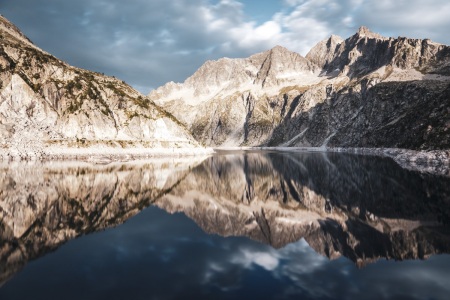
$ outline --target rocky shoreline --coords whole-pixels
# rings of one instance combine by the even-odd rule
[[[410,170],[437,175],[450,176],[450,150],[425,150],[419,151],[406,149],[390,148],[331,148],[327,151],[340,152],[344,152],[367,155],[373,155],[392,158],[396,162],[402,167]]]
[[[164,157],[206,156],[215,153],[212,148],[134,148],[128,148],[124,149],[120,148],[94,147],[96,148],[70,148],[48,149],[38,152],[30,151],[23,153],[13,153],[0,150],[0,161],[29,161],[38,160],[42,161],[57,160],[68,160],[91,161],[125,161],[149,158]]]
[[[349,153],[361,155],[371,155],[391,158],[402,167],[410,170],[437,175],[450,177],[450,150],[423,150],[419,151],[406,149],[392,148],[351,148],[335,147],[331,148],[319,147],[230,147],[202,148],[198,147],[186,148],[127,148],[95,147],[81,148],[50,148],[39,151],[30,150],[26,152],[17,153],[13,153],[0,149],[0,161],[28,161],[38,160],[42,161],[57,160],[102,161],[126,161],[159,157],[209,156],[217,152],[226,151],[258,151],[262,150],[271,151],[302,152],[332,152]]]
[[[335,147],[331,148],[319,147],[220,147],[218,148],[212,148],[216,151],[237,151],[241,150],[245,151],[252,150],[292,151],[317,152],[334,152],[351,153],[361,155],[371,155],[391,158],[402,167],[411,170],[435,175],[450,176],[450,150],[416,150],[393,148],[351,148]]]

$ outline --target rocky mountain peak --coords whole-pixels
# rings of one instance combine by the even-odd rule
[[[332,34],[328,39],[327,41],[330,42],[334,42],[338,44],[339,44],[345,40],[340,36]]]
[[[321,41],[317,44],[310,50],[306,56],[306,60],[307,59],[322,68],[330,62],[334,58],[334,54],[337,47],[345,40],[339,36],[335,35],[331,35],[330,37]]]
[[[304,57],[297,53],[289,50],[282,46],[278,45],[266,51],[258,53],[253,55],[248,58],[256,67],[264,65],[264,61],[268,60],[275,61],[280,61],[280,62],[288,60],[297,59],[304,60]]]
[[[396,81],[405,94],[427,95],[434,101],[445,98],[446,86],[439,81],[448,81],[450,77],[450,47],[423,40],[400,38],[386,38],[362,25],[357,32],[345,40],[338,36],[332,35],[316,44],[305,57],[280,46],[253,55],[245,59],[225,59],[207,62],[183,84],[170,84],[158,89],[150,97],[170,112],[184,124],[197,139],[210,146],[289,145],[322,147],[344,145],[352,138],[353,144],[358,146],[377,145],[389,145],[398,147],[401,139],[404,147],[425,148],[429,145],[444,145],[448,140],[440,130],[446,121],[438,121],[440,112],[429,115],[412,116],[418,103],[411,100],[405,105],[403,96],[390,94],[398,85],[383,85],[378,89],[373,88],[381,83]],[[374,120],[388,111],[365,105],[370,94],[376,104],[385,103],[378,99],[384,97],[383,93],[400,102],[392,114],[383,118],[395,123],[401,119],[410,125],[426,118],[421,124],[429,124],[432,115],[440,125],[423,128],[431,133],[424,133],[426,140],[412,144],[411,135],[390,133],[390,142],[384,134],[381,142],[369,144],[369,138],[361,136],[362,127],[379,126],[380,130],[384,130],[384,121]],[[369,121],[353,121],[360,116],[362,109],[375,109],[376,113],[365,112]],[[417,81],[429,79],[438,81],[407,85],[404,81]],[[352,131],[348,128],[355,128],[359,138],[350,137]],[[364,134],[377,134],[367,128]],[[432,109],[431,101],[427,100],[427,108]],[[408,117],[399,118],[401,110]],[[415,136],[414,141],[420,140]],[[340,137],[337,132],[341,130]]]
[[[368,37],[366,38],[384,39],[388,39],[377,33],[372,32],[368,27],[364,26],[360,26],[356,34],[355,35],[359,38],[363,38]]]
[[[361,26],[357,29],[359,30],[355,33],[360,37],[363,37],[371,34],[372,33],[368,27],[364,26]]]
[[[181,100],[187,104],[193,106],[218,97],[223,98],[234,93],[244,91],[253,91],[256,93],[265,93],[267,89],[275,87],[283,87],[287,85],[301,84],[304,81],[309,82],[313,76],[315,79],[320,68],[316,65],[299,54],[291,51],[284,47],[278,45],[269,50],[255,54],[247,58],[222,58],[218,60],[210,60],[205,62],[193,75],[186,79],[185,83],[177,84],[169,83],[151,92],[149,97],[158,103],[163,105],[168,102]],[[183,121],[184,116],[177,116]]]
[[[393,68],[398,71],[403,70],[397,77],[403,80],[408,79],[420,79],[424,74],[431,73],[435,73],[445,75],[449,73],[448,63],[450,60],[450,52],[447,46],[434,43],[429,40],[425,40],[406,38],[401,37],[397,38],[389,38],[373,32],[365,26],[361,26],[356,33],[344,41],[335,38],[331,38],[321,41],[311,49],[306,58],[323,68],[322,74],[331,77],[335,77],[339,75],[344,75],[350,78],[356,78],[364,76],[377,70],[384,67]]]
[[[166,148],[197,147],[198,144],[187,131],[173,116],[159,107],[121,80],[101,74],[73,67],[38,48],[15,26],[4,17],[0,17],[0,159],[40,157],[56,155],[68,156],[81,154],[85,155],[124,153],[123,148],[141,147],[143,153],[149,153],[151,148]]]
[[[240,71],[239,65],[234,60],[227,58],[222,58],[218,60],[211,60],[207,61],[190,77],[185,81],[186,84],[194,88],[198,88],[198,84],[206,83],[209,85],[220,85],[224,82],[231,80],[235,76],[237,76]]]
[[[360,26],[358,30],[358,34],[360,35],[364,35],[371,32],[368,27],[364,26]]]
[[[263,58],[262,64],[255,65],[259,70],[256,76],[254,83],[263,87],[261,88],[280,85],[283,80],[291,77],[298,76],[305,73],[312,73],[318,69],[316,65],[312,63],[298,53],[290,51],[282,46],[276,46],[268,51],[264,52],[259,56]],[[258,56],[253,56],[250,59],[254,58]]]
[[[275,46],[267,52],[269,52],[271,54],[277,53],[278,54],[291,53],[291,51],[284,47],[279,45],[277,45]]]
[[[21,30],[3,16],[0,13],[0,32],[4,34],[8,34],[24,43],[35,48],[38,48],[20,31]]]
[[[219,86],[229,88],[230,84],[233,89],[239,85],[248,83],[249,81],[261,87],[267,86],[270,80],[276,81],[276,76],[282,72],[315,71],[315,66],[299,54],[291,51],[284,47],[277,45],[271,49],[254,55],[246,59],[238,59],[223,58],[213,61],[207,61],[190,77],[185,81],[185,85],[198,89],[198,94],[205,94],[198,88],[203,86],[203,83],[208,83],[209,86]],[[270,84],[277,84],[275,82]]]

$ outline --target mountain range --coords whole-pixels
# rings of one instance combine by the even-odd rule
[[[208,152],[204,147],[245,146],[288,146],[334,148],[398,148],[420,150],[448,150],[450,146],[450,47],[426,39],[386,38],[362,26],[356,34],[344,40],[334,35],[320,42],[304,57],[281,46],[245,58],[208,61],[183,83],[170,82],[144,96],[121,80],[71,66],[40,49],[4,17],[0,17],[0,157],[23,157],[111,155],[145,155],[158,153],[183,152],[189,153]]]
[[[217,61],[209,61],[183,83],[169,83],[151,92],[149,97],[179,119],[190,131],[196,139],[209,146],[278,146],[329,147],[384,147],[418,149],[449,149],[450,142],[450,47],[427,40],[401,38],[385,38],[362,26],[357,33],[345,40],[335,35],[320,42],[304,57],[279,46],[245,59],[232,59],[224,58]]]

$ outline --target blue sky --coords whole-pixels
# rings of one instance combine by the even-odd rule
[[[355,33],[362,24],[374,31],[386,36],[405,36],[415,38],[430,38],[439,43],[450,44],[450,2],[446,0],[399,0],[395,1],[381,0],[376,1],[364,0],[264,0],[260,1],[244,0],[191,0],[187,1],[145,0],[95,0],[62,1],[58,0],[1,0],[0,13],[17,25],[38,46],[73,65],[121,78],[144,93],[169,81],[182,82],[207,60],[229,57],[245,57],[280,45],[304,55],[318,42],[332,34],[336,34],[346,38]]]
[[[282,10],[285,5],[283,5],[283,1],[279,0],[263,0],[259,1],[253,0],[245,0],[240,2],[243,4],[243,10],[246,15],[249,16],[259,24],[261,24],[268,20],[270,20],[275,12]]]

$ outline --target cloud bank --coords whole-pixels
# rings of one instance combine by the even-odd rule
[[[427,38],[450,45],[450,37],[446,31],[450,26],[450,3],[445,0],[431,0],[426,2],[417,0],[404,1],[332,0],[279,0],[276,5],[271,1],[261,1],[258,11],[250,0],[193,0],[189,1],[137,0],[123,1],[115,0],[79,1],[35,0],[5,0],[0,3],[0,12],[22,29],[38,46],[73,65],[119,77],[144,93],[169,81],[183,81],[207,60],[223,57],[244,57],[281,45],[305,55],[314,44],[332,34],[348,37],[355,32],[359,26],[364,25],[386,36],[405,36],[417,38]]]

